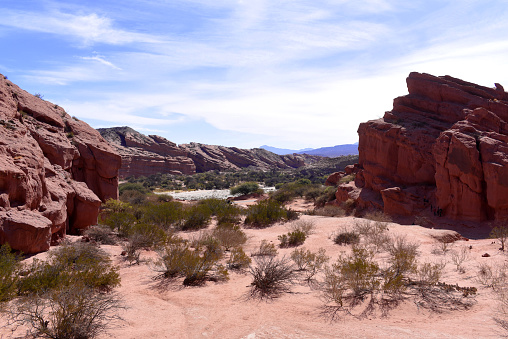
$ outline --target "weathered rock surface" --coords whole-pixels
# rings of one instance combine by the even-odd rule
[[[101,136],[98,132],[83,122],[70,117],[62,108],[28,93],[0,75],[0,243],[8,242],[12,248],[28,253],[34,253],[47,250],[52,242],[63,236],[68,232],[75,232],[96,222],[101,200],[118,197],[118,171],[121,159]]]
[[[100,128],[98,130],[101,134],[122,158],[122,165],[119,171],[120,178],[146,176],[158,173],[183,174],[192,174],[196,173],[196,167],[193,161],[188,158],[188,154],[185,150],[181,150],[176,144],[164,138],[154,135],[146,136],[136,131],[129,127]]]
[[[347,198],[356,197],[359,207],[379,207],[389,214],[411,216],[427,210],[437,215],[458,219],[477,221],[502,219],[508,216],[508,95],[498,83],[495,88],[484,87],[448,76],[438,77],[426,74],[411,73],[407,79],[409,94],[395,99],[392,111],[386,112],[383,118],[363,123],[359,126],[359,166],[361,170],[356,174],[355,188],[338,188],[337,203]],[[357,199],[363,194],[369,199]]]
[[[315,161],[321,157],[297,154],[280,156],[263,149],[241,149],[234,147],[217,146],[194,143],[177,145],[159,136],[154,135],[146,136],[128,127],[103,128],[98,130],[101,134],[115,149],[122,157],[122,166],[120,170],[120,177],[125,178],[131,176],[146,176],[159,173],[182,174],[193,174],[213,170],[226,171],[237,170],[248,167],[254,167],[262,169],[280,168],[278,169],[295,168],[303,166],[307,163]]]

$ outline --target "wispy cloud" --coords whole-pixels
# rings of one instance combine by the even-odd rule
[[[356,129],[360,122],[378,117],[391,108],[393,98],[406,93],[404,77],[411,71],[429,72],[438,75],[448,74],[487,85],[497,82],[508,83],[508,75],[502,74],[508,49],[505,33],[508,29],[508,7],[505,0],[443,0],[297,0],[293,1],[201,0],[141,0],[125,11],[123,3],[114,1],[87,7],[87,0],[82,5],[64,6],[59,0],[50,0],[55,5],[38,11],[5,8],[0,26],[40,34],[51,34],[60,41],[71,41],[68,54],[59,58],[58,54],[41,66],[29,59],[23,75],[27,83],[40,83],[52,89],[58,102],[84,120],[90,119],[100,125],[131,125],[144,130],[161,130],[175,126],[191,127],[193,123],[203,122],[218,130],[237,133],[239,146],[252,147],[262,143],[255,135],[279,142],[276,146],[295,147],[321,146],[357,141]],[[195,132],[190,127],[187,136]]]
[[[5,9],[2,9],[2,18],[0,25],[20,29],[66,36],[73,38],[78,39],[81,44],[88,45],[96,43],[116,44],[141,43],[157,43],[159,40],[155,37],[147,34],[143,34],[120,29],[114,27],[112,20],[107,17],[92,13],[84,15],[65,13],[58,11],[54,11],[47,13],[42,13]]]

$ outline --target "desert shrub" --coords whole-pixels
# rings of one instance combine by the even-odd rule
[[[174,198],[171,195],[167,194],[157,194],[157,202],[168,202],[173,201]]]
[[[304,232],[306,236],[307,236],[311,235],[314,231],[315,227],[315,223],[313,219],[309,219],[307,220],[299,220],[290,224],[289,225],[288,227],[290,232],[299,231]]]
[[[294,281],[294,271],[293,267],[288,259],[284,257],[280,258],[273,256],[263,256],[255,258],[255,265],[250,267],[249,272],[252,276],[251,291],[251,296],[260,298],[262,299],[275,297],[282,293],[290,290],[290,286]]]
[[[438,255],[439,254],[444,255],[448,253],[450,249],[450,245],[453,243],[449,241],[448,242],[447,238],[441,237],[436,239],[437,242],[433,248],[431,252],[434,254]]]
[[[227,251],[234,247],[238,247],[244,244],[247,240],[247,235],[242,231],[240,227],[236,225],[232,225],[231,227],[218,227],[213,231],[212,236],[216,238],[219,242],[225,249]]]
[[[322,186],[316,186],[308,188],[304,193],[304,196],[305,200],[310,201],[316,202],[318,198],[319,198],[323,195],[326,190],[327,189]]]
[[[305,242],[306,238],[306,234],[302,231],[297,231],[290,232],[286,234],[278,236],[279,242],[280,240],[280,245],[279,245],[281,248],[294,247],[302,245]]]
[[[85,285],[78,283],[76,285],[61,287],[42,295],[32,295],[17,299],[10,310],[10,320],[12,324],[29,326],[28,334],[32,337],[45,338],[85,339],[97,337],[116,325],[119,320],[118,310],[123,308],[122,301],[115,293],[98,293]]]
[[[252,261],[250,257],[245,253],[241,247],[236,247],[232,249],[230,253],[230,257],[228,261],[228,267],[232,269],[242,269],[248,267],[251,263]]]
[[[261,193],[263,192],[260,188],[257,182],[245,182],[230,189],[231,196],[232,195],[247,195],[253,193]]]
[[[103,224],[109,226],[113,230],[117,231],[120,236],[126,236],[132,226],[136,221],[136,217],[132,214],[130,210],[128,211],[124,211],[114,212],[108,213],[105,217],[102,222]]]
[[[282,206],[278,203],[272,200],[262,200],[256,204],[249,207],[246,212],[246,217],[244,223],[251,226],[260,228],[265,227],[285,219],[287,216],[287,210]]]
[[[325,216],[330,217],[341,217],[345,215],[344,211],[341,207],[330,205],[329,206],[325,206],[321,208],[316,209],[315,211],[315,215]]]
[[[143,223],[138,223],[131,227],[128,235],[128,239],[136,243],[141,248],[156,248],[160,246],[164,245],[167,239],[167,234],[164,229],[156,225]]]
[[[274,244],[270,243],[266,240],[262,240],[258,249],[257,252],[251,253],[251,256],[275,256],[279,253],[278,252]]]
[[[83,235],[89,239],[99,244],[111,245],[115,245],[117,241],[116,235],[112,233],[111,227],[104,225],[95,225],[91,226],[83,232]]]
[[[387,250],[390,255],[388,261],[391,267],[390,270],[394,271],[396,275],[404,275],[408,273],[413,273],[416,271],[418,250],[419,244],[408,241],[406,237],[398,236],[393,239],[393,241],[387,243]]]
[[[442,271],[445,267],[445,263],[431,263],[427,262],[418,266],[416,274],[417,280],[421,287],[421,288],[425,288],[426,286],[430,286],[434,285],[438,283],[442,275]]]
[[[211,198],[202,200],[197,204],[207,206],[213,216],[216,216],[218,224],[236,224],[240,223],[242,211],[241,208],[223,199]]]
[[[345,231],[337,234],[334,238],[334,242],[339,245],[347,245],[358,244],[360,241],[360,235],[354,232]]]
[[[353,214],[356,207],[356,201],[352,199],[348,199],[341,204],[341,206],[344,210],[347,216]]]
[[[207,227],[210,222],[212,214],[209,208],[205,205],[198,205],[200,204],[188,207],[184,210],[183,219],[180,224],[179,228],[184,231],[199,230]]]
[[[171,243],[166,246],[165,250],[159,253],[160,258],[155,263],[155,269],[162,273],[157,277],[167,278],[180,277],[184,277],[183,285],[201,285],[207,280],[228,280],[228,275],[227,270],[216,262],[223,256],[219,249],[212,245],[207,246],[204,251],[200,248],[192,251],[187,244],[180,242],[176,243]]]
[[[0,247],[0,302],[1,303],[11,300],[16,294],[16,287],[18,280],[18,271],[20,267],[20,259],[17,255],[13,254],[9,245],[5,244]],[[0,310],[2,305],[0,304]]]
[[[350,175],[346,175],[339,180],[339,184],[348,183],[354,180],[355,178],[355,174],[348,174]]]
[[[372,253],[363,248],[353,247],[352,253],[348,255],[343,254],[331,268],[327,268],[325,272],[325,276],[323,293],[325,300],[334,302],[341,307],[344,307],[348,301],[354,306],[368,294],[372,294],[379,287],[380,283],[377,277],[380,270],[378,264],[373,261]]]
[[[133,183],[127,182],[119,185],[118,190],[119,188],[119,193],[120,197],[125,191],[135,191],[139,192],[143,194],[147,194],[150,193],[150,190],[141,184],[139,183]]]
[[[291,258],[296,265],[299,271],[305,271],[305,279],[310,282],[317,273],[323,269],[325,264],[329,261],[330,257],[327,256],[325,251],[322,247],[315,253],[309,250],[301,249],[295,249],[291,254]]]
[[[298,220],[300,216],[300,213],[296,211],[291,209],[287,209],[286,212],[286,218],[284,218],[288,221],[291,221]]]
[[[477,281],[483,285],[487,287],[492,287],[495,291],[499,291],[507,286],[508,280],[508,273],[507,266],[505,265],[493,267],[483,262],[479,267],[477,274]]]
[[[184,211],[183,204],[179,202],[173,201],[168,202],[162,202],[148,203],[144,206],[140,208],[141,219],[140,221],[144,223],[156,225],[166,230],[170,229],[172,227],[177,227],[182,221],[184,217]]]
[[[270,197],[270,199],[279,203],[282,204],[286,203],[294,199],[295,198],[292,192],[280,189],[279,189],[274,192],[271,192]]]
[[[451,253],[451,258],[452,262],[456,265],[457,272],[458,271],[462,273],[466,273],[462,265],[463,262],[468,260],[469,259],[469,255],[470,253],[469,248],[468,248],[464,246],[458,251],[453,250]]]
[[[49,291],[76,284],[81,283],[87,288],[103,291],[108,291],[120,284],[120,277],[117,268],[113,266],[108,254],[101,249],[89,243],[78,243],[66,244],[49,252],[49,257],[47,261],[34,260],[25,270],[29,273],[20,280],[18,284],[18,294],[25,295],[36,294]]]
[[[387,250],[389,254],[388,262],[390,266],[383,272],[384,282],[383,289],[388,292],[398,296],[406,287],[406,280],[409,274],[415,273],[417,270],[417,263],[416,258],[418,254],[418,244],[410,242],[404,237],[398,236],[387,244]]]
[[[420,306],[438,312],[449,310],[468,309],[474,302],[473,298],[477,288],[446,284],[439,281],[444,264],[425,263],[418,267],[416,263],[417,245],[408,241],[404,238],[397,238],[391,242],[388,250],[389,255],[387,268],[382,269],[374,259],[374,251],[354,246],[351,255],[342,254],[335,264],[325,270],[325,279],[323,285],[323,293],[326,304],[325,309],[330,310],[333,317],[340,312],[350,315],[354,307],[362,304],[363,311],[360,315],[364,316],[374,311],[378,305],[384,313],[394,307],[401,301],[408,298],[413,298],[415,303]]]
[[[366,245],[371,248],[376,252],[381,251],[391,240],[387,233],[387,229],[386,223],[378,221],[373,221],[366,219],[356,219],[353,227],[354,231],[364,237]]]
[[[324,189],[318,197],[314,199],[315,203],[315,206],[318,208],[324,207],[326,203],[334,200],[335,198],[335,194],[338,188],[329,186]]]
[[[504,251],[505,249],[505,245],[508,238],[508,223],[505,219],[505,221],[497,222],[499,223],[495,224],[490,233],[490,237],[493,238],[498,239],[501,245],[500,251]]]
[[[119,197],[120,200],[124,202],[128,203],[132,205],[140,205],[146,202],[148,197],[147,195],[136,190],[125,190]]]

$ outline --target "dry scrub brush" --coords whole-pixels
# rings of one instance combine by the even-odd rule
[[[303,248],[301,249],[295,249],[291,254],[291,258],[296,265],[299,271],[303,273],[306,281],[310,283],[312,282],[315,276],[324,269],[324,265],[329,261],[330,257],[326,255],[326,252],[324,248],[320,248],[317,252],[312,252]]]
[[[261,256],[255,258],[255,265],[250,265],[249,272],[252,276],[252,280],[250,293],[251,297],[263,299],[276,297],[285,292],[288,292],[295,279],[294,272],[294,268],[289,259],[285,257],[280,258],[273,256]]]
[[[121,299],[114,293],[110,291],[121,283],[117,268],[113,266],[109,257],[105,252],[89,243],[64,244],[64,245],[50,252],[48,261],[35,260],[30,264],[23,268],[23,274],[17,279],[16,288],[16,297],[10,304],[8,310],[9,325],[15,328],[22,325],[28,327],[28,333],[34,337],[53,338],[93,338],[102,333],[108,328],[112,327],[120,318],[118,314],[119,309],[123,308]]]
[[[161,273],[155,278],[167,278],[184,277],[183,285],[202,285],[206,280],[219,281],[229,280],[227,269],[218,262],[223,256],[222,250],[218,247],[216,242],[209,242],[206,246],[197,248],[192,250],[186,242],[175,242],[167,245],[165,249],[159,253],[159,259],[154,264],[153,269]]]
[[[326,303],[324,309],[333,317],[342,314],[353,314],[353,310],[359,305],[363,305],[362,310],[357,316],[365,316],[379,309],[385,313],[402,301],[412,297],[417,306],[439,311],[458,309],[465,309],[471,306],[474,301],[471,297],[476,293],[476,288],[462,287],[440,283],[439,279],[444,265],[440,264],[426,263],[419,265],[417,261],[418,251],[418,244],[409,241],[403,237],[394,237],[384,247],[388,253],[388,259],[383,262],[375,259],[375,249],[364,245],[354,245],[350,254],[342,254],[334,265],[325,269],[325,278],[323,284],[323,295]]]

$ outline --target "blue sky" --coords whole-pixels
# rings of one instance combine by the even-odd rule
[[[159,134],[177,143],[198,142],[250,148],[266,144],[286,148],[320,147],[357,142],[356,130],[360,122],[378,118],[391,109],[393,98],[407,93],[405,79],[411,71],[453,76],[488,86],[498,82],[508,87],[508,0],[438,0],[136,0],[68,1],[46,0],[1,0],[0,5],[0,72],[27,91],[44,95],[45,99],[64,107],[68,113],[85,121],[95,128],[128,125],[145,134]]]

